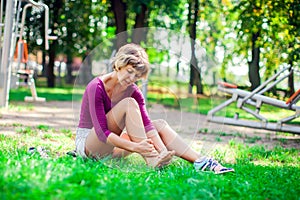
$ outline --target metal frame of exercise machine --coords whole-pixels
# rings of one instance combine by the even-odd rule
[[[269,97],[263,94],[268,91],[274,87],[288,77],[293,71],[293,70],[288,71],[289,67],[285,67],[262,84],[251,92],[239,89],[234,85],[226,83],[220,83],[218,86],[218,90],[224,93],[231,95],[231,98],[219,105],[209,111],[207,116],[207,120],[211,122],[221,123],[226,124],[232,125],[249,127],[253,128],[270,130],[274,131],[287,132],[291,133],[300,134],[300,125],[288,123],[300,116],[300,105],[297,105],[297,103],[300,99],[300,89],[295,92],[286,102],[284,101]],[[266,104],[293,112],[291,115],[277,120],[276,122],[272,122],[260,113],[261,107]],[[217,113],[232,104],[236,104],[236,107],[254,116],[258,120],[245,120],[239,118],[239,112],[235,113],[234,117],[224,117],[216,116]],[[255,109],[251,109],[252,106]]]
[[[4,10],[4,1],[1,1],[0,14],[0,64],[1,62],[0,71],[0,107],[8,107],[9,93],[10,87],[13,58],[17,40],[15,39],[19,36],[18,43],[18,68],[19,68],[22,57],[24,50],[24,44],[22,39],[24,31],[26,12],[29,7],[35,7],[45,12],[45,49],[48,50],[49,48],[49,41],[58,38],[55,36],[50,36],[48,31],[49,27],[49,9],[47,5],[41,2],[36,2],[32,0],[10,0],[6,2],[5,13]],[[24,71],[19,73],[19,76],[26,77],[28,85],[31,89],[32,97],[25,97],[25,101],[44,101],[45,99],[38,97],[36,91],[33,75],[30,71]],[[27,3],[22,9],[21,7],[22,1]],[[20,23],[19,21],[20,15],[22,12],[22,19]],[[3,31],[3,37],[1,36]],[[5,19],[3,22],[3,17]]]

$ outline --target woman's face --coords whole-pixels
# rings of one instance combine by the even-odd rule
[[[119,83],[123,86],[127,87],[128,86],[132,84],[138,80],[142,78],[142,74],[132,67],[132,65],[126,65],[128,66],[124,67],[117,71]]]

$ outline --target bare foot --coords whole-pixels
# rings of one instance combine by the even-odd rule
[[[161,163],[156,167],[159,167],[160,168],[170,164],[174,155],[175,155],[175,151],[174,150],[172,151],[164,151],[160,153],[159,157],[164,157],[163,161],[159,162]]]
[[[170,163],[172,159],[172,158],[175,154],[175,151],[165,151],[161,152],[158,156],[154,157],[145,157],[146,161],[148,166],[153,167],[162,167]]]

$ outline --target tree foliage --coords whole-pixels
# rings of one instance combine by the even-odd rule
[[[181,32],[183,34],[188,34],[191,29],[187,11],[196,12],[194,21],[196,33],[194,37],[206,51],[206,55],[212,60],[218,62],[222,65],[221,74],[224,79],[230,78],[229,67],[248,64],[249,68],[249,80],[253,89],[270,76],[280,67],[284,65],[290,65],[299,70],[300,54],[300,24],[300,4],[299,0],[242,0],[238,1],[230,0],[210,0],[206,1],[168,0],[88,0],[77,1],[69,0],[44,0],[43,2],[50,7],[50,33],[58,36],[58,40],[51,43],[51,49],[44,53],[50,55],[53,62],[57,54],[65,54],[70,64],[74,55],[83,57],[99,44],[103,44],[103,52],[110,53],[105,51],[113,44],[105,42],[107,38],[113,38],[120,33],[121,39],[117,37],[115,42],[116,48],[124,43],[129,42],[143,43],[147,34],[144,29],[137,29],[143,27],[161,27]],[[43,14],[33,9],[28,15],[29,22],[26,23],[26,35],[31,51],[43,49],[42,45],[43,37]],[[290,93],[294,91],[294,77],[291,75],[289,83]],[[199,11],[188,6],[197,3],[199,3]],[[50,62],[48,74],[48,79],[53,67]],[[161,53],[159,58],[166,58],[162,55],[168,52]],[[122,36],[122,32],[127,33]]]
[[[268,1],[253,0],[249,1],[243,0],[235,4],[228,16],[227,21],[233,21],[233,24],[237,39],[235,47],[233,51],[238,55],[243,57],[248,60],[249,66],[249,74],[254,73],[252,76],[253,80],[249,81],[256,81],[255,77],[261,78],[259,71],[262,67],[266,71],[264,79],[268,78],[279,67],[284,63],[289,63],[295,66],[295,62],[299,62],[299,58],[292,56],[299,45],[299,40],[296,39],[299,38],[299,13],[297,13],[297,1],[289,0],[280,1],[282,0]],[[253,60],[256,52],[258,61],[259,62],[253,63]],[[259,85],[259,83],[251,82],[253,86],[252,90]],[[293,58],[293,64],[289,61],[291,55]],[[258,67],[255,72],[251,71],[254,67]]]

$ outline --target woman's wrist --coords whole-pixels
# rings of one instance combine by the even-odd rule
[[[129,151],[132,152],[138,153],[137,150],[137,143],[136,142],[128,141],[131,142],[131,145],[129,145],[129,149],[130,147]]]

